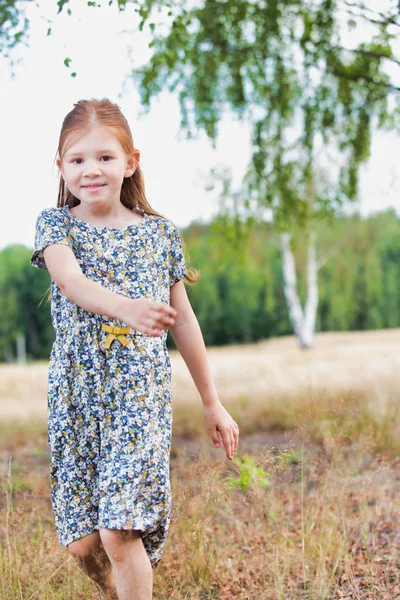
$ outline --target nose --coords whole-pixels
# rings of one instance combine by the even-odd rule
[[[83,175],[88,176],[93,176],[100,175],[101,173],[101,169],[99,163],[96,161],[90,160],[88,160],[84,162]]]

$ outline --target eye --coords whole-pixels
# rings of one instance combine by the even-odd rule
[[[101,158],[102,160],[107,162],[108,161],[112,159],[113,158],[107,155],[106,156],[102,156]]]
[[[78,158],[76,158],[71,161],[71,162],[75,164],[82,164],[83,160],[84,159]]]

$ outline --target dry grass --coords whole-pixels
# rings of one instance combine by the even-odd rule
[[[299,349],[293,337],[280,338],[249,345],[241,345],[208,349],[208,356],[212,371],[222,402],[228,404],[250,401],[252,407],[260,403],[264,406],[276,405],[311,396],[316,398],[355,395],[364,395],[368,391],[368,406],[377,414],[386,414],[396,400],[400,389],[398,374],[400,370],[400,329],[382,331],[316,334],[314,351],[306,352]],[[23,367],[16,365],[0,365],[0,421],[14,420],[42,420],[46,414],[47,362],[42,362]],[[194,407],[201,405],[199,396],[184,362],[178,352],[171,352],[172,378],[174,405],[178,408],[189,404]]]
[[[228,482],[239,473],[239,466],[228,462],[221,450],[215,450],[206,436],[201,416],[201,402],[180,356],[173,353],[174,427],[171,468],[174,505],[171,527],[163,559],[155,574],[155,600],[175,599],[264,600],[394,600],[399,597],[400,535],[398,499],[400,475],[397,459],[400,443],[398,410],[400,330],[354,334],[326,334],[317,336],[315,351],[306,353],[298,350],[292,337],[248,346],[209,350],[210,361],[221,399],[241,425],[242,435],[238,456],[251,456],[270,476],[270,488],[260,487],[255,479],[245,492],[231,487]],[[0,369],[1,418],[0,465],[3,473],[0,494],[0,596],[2,600],[30,599],[56,600],[97,599],[94,585],[78,571],[56,538],[51,510],[45,416],[47,363],[23,368],[7,366]]]
[[[370,395],[370,404],[378,412],[384,413],[400,389],[398,374],[400,367],[400,355],[398,351],[400,340],[400,330],[387,330],[383,331],[316,334],[314,351],[301,351],[292,336],[270,340],[251,345],[209,349],[208,354],[212,370],[222,401],[230,402],[235,399],[248,398],[251,402],[272,403],[295,397],[303,397],[311,393],[318,396],[325,393],[336,396],[341,394],[348,395],[349,391],[363,394],[367,388]],[[194,400],[197,394],[180,354],[174,354],[172,359],[174,374],[174,397],[176,404]]]

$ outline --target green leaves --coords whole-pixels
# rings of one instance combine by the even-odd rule
[[[16,0],[0,0],[0,54],[7,58],[10,58],[13,48],[25,40],[29,25],[24,8],[24,5],[16,2]]]
[[[271,486],[270,475],[264,471],[263,467],[258,467],[254,459],[246,455],[240,458],[236,458],[232,461],[238,466],[239,472],[239,476],[230,478],[228,481],[228,486],[232,488],[236,488],[246,492],[251,486],[255,486],[264,488],[268,488]]]
[[[62,11],[65,5],[69,3],[69,0],[58,0],[57,2],[58,10],[58,14]]]
[[[22,334],[26,340],[28,357],[47,358],[54,338],[54,333],[50,318],[50,305],[44,302],[39,305],[49,286],[50,281],[48,273],[45,269],[33,269],[29,261],[32,252],[30,248],[17,244],[12,244],[0,250],[0,362],[11,360],[16,356],[16,345],[18,336]]]
[[[384,68],[385,61],[394,59],[391,36],[378,19],[375,25],[371,11],[359,9],[360,15],[352,17],[358,24],[370,18],[376,33],[356,48],[347,48],[342,39],[343,27],[336,0],[323,0],[318,3],[307,0],[282,0],[258,2],[247,0],[204,0],[201,5],[185,10],[176,6],[170,30],[152,41],[154,52],[149,64],[135,72],[143,103],[148,106],[152,98],[164,89],[176,92],[179,99],[182,129],[189,138],[202,129],[214,143],[218,134],[218,124],[228,110],[252,128],[252,151],[243,185],[243,197],[250,196],[261,206],[269,207],[279,227],[306,227],[310,220],[319,220],[337,208],[337,198],[352,200],[357,196],[358,168],[369,156],[370,141],[374,126],[382,127],[393,118],[400,126],[400,116],[396,110],[389,111],[387,97],[395,90]],[[147,4],[141,9],[142,25],[152,18],[151,6]],[[337,169],[325,169],[329,153],[337,158]]]
[[[73,61],[68,57],[64,59],[64,65],[68,68],[70,67],[70,63]],[[77,73],[75,71],[70,73],[71,77],[75,78],[77,75]]]

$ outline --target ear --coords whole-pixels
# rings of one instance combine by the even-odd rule
[[[126,178],[132,176],[133,174],[136,170],[139,164],[140,160],[140,151],[135,149],[132,154],[128,157],[125,171],[124,176]]]
[[[63,172],[62,162],[60,158],[59,157],[56,161],[57,166],[62,177],[64,177]]]

